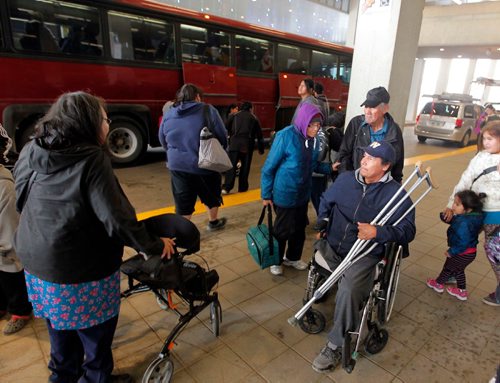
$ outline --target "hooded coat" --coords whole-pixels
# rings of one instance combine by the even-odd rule
[[[39,145],[37,140],[24,146],[14,170],[16,182],[17,209],[22,212],[19,226],[14,238],[15,249],[26,270],[31,274],[45,281],[61,284],[80,283],[100,280],[116,272],[120,267],[124,244],[150,255],[161,255],[164,245],[160,238],[150,235],[146,230],[143,224],[137,221],[135,212],[120,186],[113,172],[110,159],[101,147],[93,145],[82,145],[59,150],[48,150]],[[36,172],[31,182],[32,172]]]
[[[183,102],[176,106],[171,107],[163,118],[159,131],[159,140],[166,152],[168,169],[175,171],[180,171],[188,173],[202,175],[213,174],[214,172],[207,170],[198,168],[200,136],[201,131],[205,125],[203,107],[204,103],[193,101]],[[210,125],[210,129],[225,149],[227,146],[227,132],[223,122],[217,110],[213,106],[209,105],[208,117]]]
[[[265,200],[272,200],[277,206],[287,208],[298,207],[307,204],[310,198],[313,171],[324,174],[330,174],[332,170],[330,164],[317,162],[318,151],[314,149],[314,138],[307,138],[307,127],[314,116],[321,114],[318,107],[310,104],[303,104],[299,110],[294,124],[285,128],[277,133],[268,156],[261,172],[261,198]]]
[[[11,173],[2,165],[0,165],[0,251],[0,271],[7,272],[18,272],[22,270],[22,266],[13,248],[13,241],[14,233],[18,225],[19,217],[15,207],[15,191],[14,180]]]

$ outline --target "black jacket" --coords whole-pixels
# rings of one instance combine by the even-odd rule
[[[370,128],[368,124],[364,124],[365,120],[362,114],[351,119],[346,129],[340,150],[339,149],[338,159],[341,163],[339,171],[355,170],[359,168],[361,159],[363,155],[362,147],[367,147],[370,143]],[[392,144],[396,153],[396,161],[391,170],[391,174],[394,180],[401,183],[403,177],[404,157],[404,147],[402,133],[399,125],[395,122],[390,114],[386,113],[385,118],[388,119],[388,130],[384,140]]]
[[[226,124],[226,128],[230,137],[229,142],[229,151],[238,151],[244,153],[248,153],[249,151],[253,151],[255,139],[257,139],[258,150],[262,154],[264,150],[264,144],[262,132],[260,124],[257,118],[248,110],[243,110],[230,116]]]
[[[17,204],[18,210],[22,210],[19,227],[15,235],[14,244],[18,255],[28,272],[43,280],[56,283],[78,283],[99,280],[110,275],[120,268],[124,244],[149,254],[162,254],[163,242],[157,237],[152,236],[145,230],[144,225],[136,220],[135,211],[124,194],[113,172],[109,158],[101,147],[86,145],[60,150],[46,150],[33,141],[24,147],[14,170],[16,182]],[[33,171],[38,172],[29,190],[29,180]],[[27,194],[26,201],[19,200]]]

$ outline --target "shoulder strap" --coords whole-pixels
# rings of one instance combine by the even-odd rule
[[[209,108],[208,104],[204,104],[203,106],[204,124],[207,129],[211,132],[212,132],[210,124],[209,112]]]
[[[478,179],[484,175],[488,174],[496,170],[497,169],[497,165],[495,165],[490,167],[489,167],[485,169],[472,181],[471,186],[472,188],[472,186]]]

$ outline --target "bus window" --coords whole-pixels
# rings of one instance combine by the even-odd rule
[[[10,3],[10,21],[13,34],[14,47],[19,50],[36,51],[48,53],[74,54],[92,56],[102,56],[102,37],[100,31],[99,14],[96,8],[65,2],[53,0],[38,1],[22,0],[14,0]]]
[[[182,24],[181,29],[182,61],[187,62],[229,66],[230,64],[230,39],[229,34],[219,31]]]
[[[175,42],[173,25],[162,20],[115,12],[112,11],[108,13],[108,19],[110,31],[110,41],[112,57],[116,59],[149,61],[171,63],[175,63],[176,59],[175,52]]]
[[[269,73],[273,73],[274,69],[273,46],[271,42],[265,40],[239,35],[235,35],[236,51],[236,65],[239,70]]]
[[[320,77],[333,79],[337,79],[337,75],[338,61],[339,59],[337,55],[332,54],[313,50],[312,55],[312,76],[316,77]]]
[[[339,77],[338,79],[347,84],[350,83],[351,70],[352,66],[352,58],[350,57],[344,57],[340,57]]]
[[[310,49],[296,47],[294,46],[279,44],[278,47],[278,69],[280,72],[284,72],[300,74],[309,74],[310,72],[309,65]]]

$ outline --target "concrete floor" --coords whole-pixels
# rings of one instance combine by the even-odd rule
[[[216,338],[210,330],[207,309],[194,319],[178,339],[172,354],[175,368],[174,382],[269,382],[273,383],[284,382],[487,382],[494,374],[500,360],[500,317],[498,309],[481,303],[481,298],[495,289],[496,280],[482,250],[482,237],[477,258],[466,270],[470,300],[462,302],[447,294],[438,294],[425,286],[426,277],[436,277],[444,262],[443,254],[446,248],[446,225],[439,221],[438,212],[443,209],[455,183],[473,155],[474,151],[459,151],[455,155],[425,162],[425,166],[432,166],[434,177],[441,187],[433,192],[417,207],[417,237],[410,247],[412,255],[404,260],[393,316],[387,326],[389,341],[384,350],[376,355],[361,354],[353,374],[348,374],[341,369],[322,375],[312,371],[311,362],[325,343],[326,332],[311,336],[288,324],[286,320],[300,308],[306,283],[306,272],[287,268],[283,276],[271,276],[268,270],[260,270],[248,254],[245,239],[246,230],[257,221],[261,206],[259,200],[223,208],[220,214],[228,218],[227,227],[222,232],[209,233],[205,230],[206,214],[195,215],[193,219],[202,234],[201,251],[189,259],[216,269],[220,276],[218,288],[223,311],[220,337]],[[166,336],[176,323],[177,316],[160,309],[152,293],[146,292],[123,300],[114,346],[116,371],[131,373],[139,382],[148,364],[156,357]],[[47,364],[50,346],[44,322],[37,318],[18,334],[6,337],[0,333],[0,382],[45,382],[48,376]],[[169,179],[159,152],[152,152],[148,163],[130,169],[116,169],[125,191],[139,213],[172,205]],[[431,140],[425,145],[418,145],[410,129],[405,128],[406,156],[455,152],[457,147]],[[259,170],[264,158],[256,155],[250,185],[256,189],[259,184]],[[307,239],[303,259],[310,259],[314,233],[311,225],[307,230]],[[333,315],[333,303],[331,297],[327,302],[315,306],[329,318]],[[310,222],[315,220],[314,210],[309,209]],[[404,173],[409,175],[413,166],[407,166]],[[129,248],[126,257],[134,253]]]

